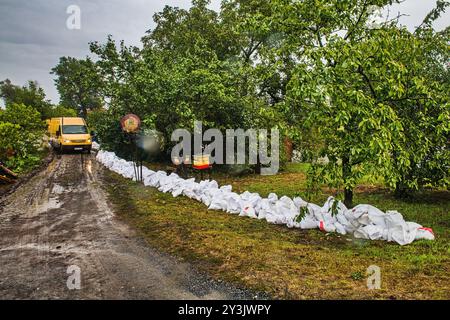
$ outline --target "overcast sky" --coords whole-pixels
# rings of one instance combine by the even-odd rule
[[[88,42],[93,41],[104,41],[109,33],[117,40],[124,39],[127,45],[140,45],[140,39],[148,29],[154,27],[152,17],[154,13],[162,10],[165,5],[175,6],[186,8],[190,7],[190,0],[0,0],[0,81],[9,78],[13,83],[23,85],[28,80],[36,80],[44,88],[48,98],[56,104],[59,100],[59,96],[53,82],[53,76],[49,74],[51,68],[56,65],[60,56],[70,56],[82,58],[89,54]],[[401,18],[401,23],[411,29],[420,24],[427,12],[434,7],[436,0],[407,0],[400,5],[395,5],[391,10],[391,16],[400,11],[410,16]],[[69,30],[65,24],[69,16],[66,12],[69,5],[77,5],[81,11],[81,28],[77,30]],[[449,25],[450,11],[434,24],[436,29],[441,29]],[[220,0],[211,0],[211,8],[218,10],[220,6]]]

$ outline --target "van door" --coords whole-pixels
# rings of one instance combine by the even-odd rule
[[[56,147],[60,147],[61,145],[62,139],[61,141],[62,137],[62,133],[61,126],[59,123],[56,128],[55,137],[55,145]]]

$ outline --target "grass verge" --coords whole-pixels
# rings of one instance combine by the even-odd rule
[[[365,186],[356,193],[355,203],[370,203],[383,210],[395,209],[403,213],[405,218],[433,228],[437,237],[436,241],[417,241],[407,246],[377,241],[358,240],[351,237],[323,233],[317,230],[300,230],[269,224],[264,221],[230,215],[220,211],[208,211],[203,204],[185,197],[174,198],[153,188],[145,187],[106,170],[104,178],[110,198],[119,216],[137,229],[151,246],[189,261],[211,276],[259,291],[266,291],[275,298],[290,299],[450,299],[450,293],[450,245],[449,229],[450,213],[449,192],[430,192],[420,195],[413,201],[406,202],[394,199],[385,190]],[[305,171],[295,168],[275,176],[252,176],[233,178],[222,176],[215,177],[221,184],[231,183],[234,189],[241,192],[245,190],[257,192],[264,196],[271,192],[291,196],[305,189]],[[371,264],[381,267],[381,290],[368,290],[366,270]],[[317,196],[316,202],[326,199],[327,194]]]

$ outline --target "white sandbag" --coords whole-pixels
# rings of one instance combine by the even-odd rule
[[[318,228],[319,225],[318,222],[312,214],[307,214],[301,219],[300,224],[300,228],[303,229],[314,229]]]
[[[223,192],[219,191],[218,191],[211,200],[211,202],[209,206],[209,209],[214,210],[221,210],[226,211],[228,206],[227,201],[224,197],[224,196]]]
[[[241,200],[243,201],[250,202],[252,206],[256,206],[262,199],[258,193],[251,193],[247,191],[246,191],[240,195]]]
[[[230,185],[223,185],[225,186],[221,186],[220,189],[221,190],[225,192],[232,192],[232,186]]]
[[[276,201],[278,201],[278,197],[275,193],[271,193],[267,196],[269,197],[267,198],[271,204],[275,204]]]
[[[267,198],[262,198],[256,193],[245,192],[239,195],[233,192],[231,185],[219,187],[215,180],[206,180],[196,183],[194,178],[184,179],[173,173],[168,176],[166,172],[162,171],[155,172],[144,167],[142,171],[144,185],[154,187],[163,192],[169,192],[175,197],[183,195],[201,202],[213,210],[220,210],[253,218],[264,219],[269,223],[284,224],[290,227],[306,229],[318,228],[325,232],[337,232],[341,234],[352,234],[357,238],[376,240],[394,241],[402,245],[408,244],[415,240],[420,239],[434,240],[435,237],[432,230],[413,222],[406,222],[401,214],[396,211],[390,211],[384,212],[370,205],[358,205],[349,211],[341,201],[337,201],[330,196],[322,207],[305,201],[299,197],[291,198],[284,196],[279,199],[275,193],[270,193]],[[96,159],[109,169],[127,178],[135,179],[135,168],[133,163],[117,157],[114,153],[101,150],[97,154]],[[300,213],[305,211],[301,208],[307,208],[307,214],[298,222]]]
[[[334,224],[328,221],[322,220],[320,220],[319,223],[319,228],[320,230],[328,233],[335,232],[336,232],[336,228]]]
[[[183,195],[184,195],[192,199],[194,199],[196,196],[195,190],[197,183],[195,183],[190,186],[190,187],[183,189]]]
[[[423,239],[428,240],[435,240],[435,238],[433,230],[431,228],[427,228],[421,226],[417,228],[416,237],[415,235],[415,240]]]
[[[261,211],[265,212],[262,214],[264,215],[267,222],[274,224],[280,224],[282,223],[281,218],[278,214],[278,209],[276,206],[277,200],[275,204],[271,204],[271,203],[270,199],[267,204],[267,206],[261,207],[260,211]]]
[[[401,245],[405,245],[413,242],[415,239],[417,232],[417,227],[411,228],[407,225],[409,224],[406,224],[402,225],[398,225],[391,228],[387,229],[388,233],[387,238],[388,241],[392,241],[396,242]]]
[[[97,142],[93,141],[92,144],[91,148],[93,149],[91,150],[99,150],[100,148],[100,146]]]
[[[384,224],[388,229],[393,228],[399,226],[404,226],[406,223],[403,217],[399,212],[391,210],[389,210],[383,215],[384,219]]]
[[[283,223],[287,225],[289,227],[293,227],[297,226],[295,220],[299,214],[300,213],[300,209],[296,206],[293,200],[288,197],[284,196],[280,198],[279,203],[283,203],[282,209],[278,213],[283,216]]]
[[[340,222],[336,221],[335,223],[334,221],[334,225],[336,229],[336,233],[337,232],[342,235],[345,235],[347,233],[346,229]]]
[[[178,185],[173,189],[172,194],[175,197],[182,195],[185,190],[191,190],[194,188],[195,180],[194,178],[190,178],[192,179],[183,180],[183,182]]]
[[[293,197],[293,202],[297,209],[300,209],[301,207],[305,207],[309,204],[307,202],[300,197],[295,197],[294,199]]]
[[[316,215],[319,214],[322,208],[312,203],[306,203],[306,205],[302,203],[302,206],[306,206],[308,213],[304,216],[302,218],[300,222],[300,228],[303,229],[314,229],[319,228],[319,221],[320,220],[316,219]]]
[[[270,200],[266,198],[265,198],[261,200],[259,204],[258,219],[266,219],[266,216],[269,211],[270,213],[271,207]]]
[[[291,219],[297,215],[297,211],[291,212],[291,206],[295,207],[295,206],[290,198],[283,196],[280,200],[276,201],[274,206],[271,207],[271,210],[266,213],[266,220],[271,223],[278,224],[287,224],[288,220]]]
[[[337,222],[341,224],[345,229],[346,227],[346,226],[350,225],[350,223],[346,217],[344,213],[345,212],[341,212],[337,214],[336,217]]]
[[[252,218],[257,218],[256,212],[253,206],[252,207],[250,203],[248,204],[243,206],[241,211],[240,216],[246,216]]]
[[[357,229],[353,234],[354,237],[357,238],[374,240],[378,240],[383,239],[384,231],[384,230],[381,226],[373,225],[367,225]]]
[[[345,205],[339,200],[337,200],[334,197],[330,196],[326,201],[323,207],[322,208],[322,212],[326,212],[332,215],[334,214],[332,211],[333,206],[335,202],[336,201],[337,201],[336,207],[337,213],[335,214],[342,213],[343,213],[348,210],[347,209]]]
[[[151,175],[155,173],[154,171],[147,168],[148,167],[143,166],[142,169],[142,177],[144,178]]]
[[[350,219],[352,220],[356,220],[359,224],[364,225],[370,225],[372,224],[381,226],[386,227],[385,218],[386,220],[386,214],[377,208],[373,206],[365,204],[355,206],[352,210],[350,210],[351,214]],[[400,220],[403,220],[402,216]]]
[[[239,195],[233,192],[229,192],[228,194],[227,192],[227,212],[233,214],[240,214],[241,210],[241,199]]]

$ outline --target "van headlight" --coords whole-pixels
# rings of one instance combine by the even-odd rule
[[[68,140],[64,140],[64,143],[70,143],[72,141]]]
[[[90,143],[91,143],[91,139],[87,139],[87,142]]]

